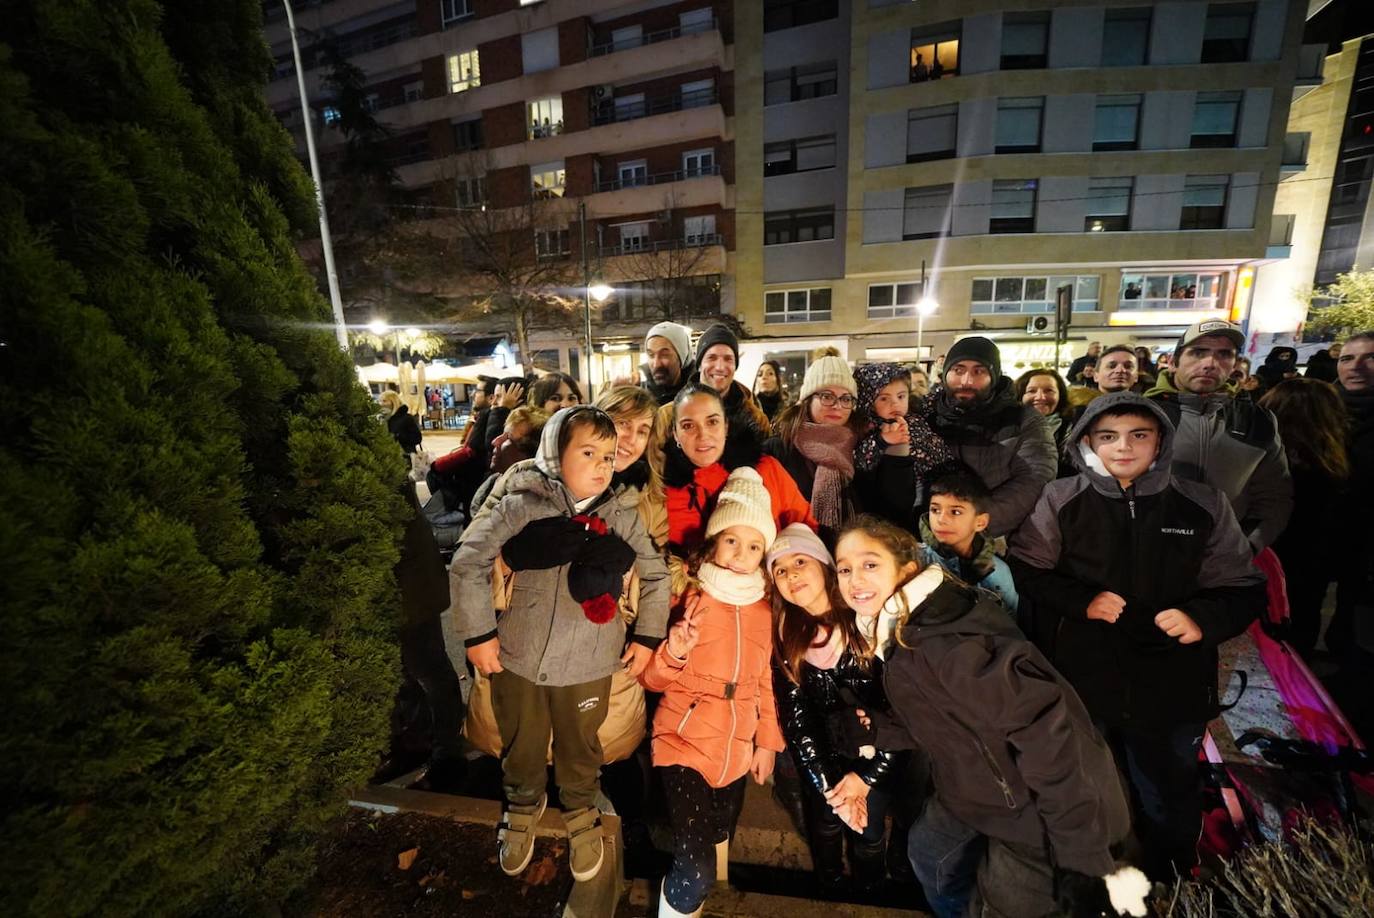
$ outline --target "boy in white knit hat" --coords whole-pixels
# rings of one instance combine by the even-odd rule
[[[726,853],[741,808],[747,774],[763,785],[773,770],[776,754],[785,748],[776,713],[771,674],[772,614],[762,562],[777,533],[769,495],[756,470],[745,466],[731,472],[707,524],[705,541],[688,559],[695,586],[687,591],[681,613],[640,679],[647,689],[664,693],[653,722],[653,761],[664,787],[673,835],[673,864],[663,884],[658,916],[698,915]]]

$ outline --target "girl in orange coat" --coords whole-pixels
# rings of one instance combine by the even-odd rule
[[[685,611],[656,650],[641,679],[646,688],[663,693],[653,724],[653,762],[664,786],[673,834],[673,864],[664,881],[658,916],[698,916],[724,857],[743,802],[746,774],[764,784],[784,743],[776,712],[771,677],[772,631],[766,579],[760,566],[777,531],[764,482],[755,470],[745,467],[732,471],[706,527],[706,541],[691,555],[690,568],[696,584],[686,594]]]

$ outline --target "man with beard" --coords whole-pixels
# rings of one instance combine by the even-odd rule
[[[1224,319],[1208,319],[1192,325],[1180,339],[1174,353],[1173,370],[1161,372],[1147,396],[1159,403],[1178,431],[1172,459],[1172,472],[1181,479],[1205,483],[1225,492],[1255,552],[1273,543],[1286,526],[1293,504],[1292,480],[1274,416],[1242,392],[1233,398],[1225,387],[1246,339],[1240,329]]]
[[[661,406],[670,403],[679,391],[693,377],[695,368],[692,361],[691,329],[687,326],[665,321],[655,325],[647,332],[644,348],[647,360],[641,367],[641,386],[651,393]]]
[[[1054,479],[1057,467],[1053,437],[1040,414],[1017,399],[1012,380],[1002,376],[999,349],[989,338],[975,336],[958,340],[948,353],[941,382],[931,393],[932,428],[946,441],[958,459],[970,466],[990,489],[988,537],[1009,535],[1032,510],[1045,484]]]

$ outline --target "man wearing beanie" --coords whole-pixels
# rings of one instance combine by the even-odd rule
[[[1057,466],[1053,437],[1040,414],[1016,398],[1012,380],[1002,375],[1000,353],[994,341],[980,335],[959,339],[948,352],[939,384],[931,391],[932,425],[958,458],[974,470],[990,490],[988,537],[1009,536],[1032,510],[1044,486],[1055,477]]]
[[[665,321],[654,325],[647,333],[644,346],[647,362],[641,366],[642,387],[651,393],[661,406],[671,402],[678,392],[691,378],[695,369],[691,345],[691,329],[687,326]]]
[[[1147,397],[1157,402],[1177,429],[1170,471],[1180,479],[1205,483],[1225,493],[1255,552],[1273,543],[1285,528],[1293,506],[1292,481],[1274,416],[1243,392],[1233,397],[1225,387],[1246,339],[1239,327],[1223,319],[1202,320],[1187,329],[1175,348],[1172,371],[1161,371]]]
[[[765,436],[770,427],[767,417],[754,400],[752,393],[734,378],[739,360],[739,348],[737,336],[728,326],[717,322],[705,330],[698,342],[695,360],[700,382],[720,393],[725,406],[732,436],[742,433],[746,427],[756,436]]]

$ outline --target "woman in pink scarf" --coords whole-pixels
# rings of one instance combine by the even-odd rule
[[[856,411],[857,385],[848,364],[839,356],[827,354],[814,360],[805,375],[798,403],[785,410],[775,424],[776,435],[764,443],[763,453],[777,457],[795,481],[800,492],[809,502],[824,539],[833,542],[834,535],[856,512],[851,486],[854,475],[854,449],[865,423]]]

